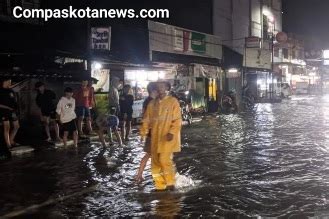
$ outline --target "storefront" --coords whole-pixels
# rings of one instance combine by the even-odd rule
[[[244,59],[244,85],[247,85],[249,88],[249,93],[254,96],[257,102],[267,102],[280,101],[281,86],[280,85],[281,76],[279,72],[273,72],[274,66],[272,61],[273,57],[271,42],[258,38],[257,44],[253,43],[250,43],[250,38],[246,38],[245,50]]]
[[[281,93],[281,89],[279,75],[273,72],[267,71],[261,71],[257,70],[253,71],[249,70],[245,75],[245,83],[248,84],[250,94],[254,96],[256,101],[258,102],[262,102],[275,101],[280,99]]]
[[[205,65],[199,64],[193,64],[193,74],[191,78],[192,83],[191,84],[190,89],[193,93],[191,95],[191,103],[193,108],[202,108],[212,109],[209,111],[215,111],[216,106],[213,105],[218,102],[219,97],[218,96],[218,83],[220,78],[221,68],[216,66]]]
[[[222,48],[220,39],[215,36],[186,29],[160,23],[151,21],[149,21],[149,40],[150,58],[153,63],[162,63],[177,64],[176,69],[175,88],[181,92],[185,91],[189,95],[189,100],[193,109],[207,110],[209,103],[218,101],[218,83],[220,72],[220,67],[222,56]]]
[[[320,92],[321,88],[321,79],[319,69],[318,67],[306,65],[306,64],[307,63],[303,62],[300,64],[286,63],[282,63],[275,65],[280,69],[282,76],[282,83],[284,84],[288,84],[294,94],[303,94]]]
[[[159,80],[166,80],[172,84],[174,83],[175,75],[175,74],[172,70],[168,69],[141,69],[136,68],[134,69],[125,69],[124,74],[124,84],[128,84],[131,85],[133,94],[135,99],[133,107],[133,118],[137,119],[138,118],[142,117],[142,109],[144,100],[148,97],[148,94],[147,87],[150,82],[155,82]]]
[[[241,77],[241,71],[240,69],[232,68],[231,69],[225,70],[225,80],[225,92],[227,93],[230,91],[241,91],[242,80]]]

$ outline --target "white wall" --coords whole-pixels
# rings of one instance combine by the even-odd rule
[[[249,35],[250,17],[250,13],[249,0],[233,0],[233,40],[234,38],[233,45],[233,49],[241,54],[245,53],[244,52],[245,37],[248,37]]]
[[[220,37],[223,40],[222,43],[227,46],[232,47],[232,41],[231,41],[233,37],[232,26],[232,17],[231,0],[214,0],[213,3],[213,34]]]
[[[213,27],[214,33],[212,34],[219,36],[223,40],[223,44],[229,46],[243,55],[244,40],[237,40],[235,39],[244,38],[250,36],[262,37],[262,18],[263,20],[262,12],[267,9],[273,16],[275,20],[275,28],[277,32],[282,31],[282,0],[213,0]],[[262,1],[265,7],[261,8],[261,3]],[[233,41],[224,41],[230,39]]]

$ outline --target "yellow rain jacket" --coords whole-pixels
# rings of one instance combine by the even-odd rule
[[[152,153],[172,153],[181,151],[181,125],[182,127],[181,111],[179,103],[177,99],[170,96],[165,96],[162,100],[158,99],[153,100],[149,103],[144,116],[142,126],[140,130],[141,136],[145,137],[151,129],[151,149]],[[173,141],[167,141],[167,134],[170,133],[174,135]]]

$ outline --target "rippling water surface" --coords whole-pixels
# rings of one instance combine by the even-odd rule
[[[280,104],[258,104],[253,111],[234,115],[209,116],[185,128],[182,135],[183,143],[182,152],[175,157],[177,168],[181,176],[180,183],[189,183],[187,187],[172,193],[152,193],[153,186],[148,167],[145,171],[145,181],[140,185],[136,185],[133,180],[143,153],[135,135],[127,147],[104,149],[95,141],[88,145],[83,145],[76,149],[72,148],[60,149],[44,148],[31,155],[18,158],[0,164],[0,215],[36,218],[46,218],[107,216],[157,216],[208,217],[241,218],[248,217],[261,218],[265,217],[302,218],[329,215],[329,98],[309,97],[295,97]]]

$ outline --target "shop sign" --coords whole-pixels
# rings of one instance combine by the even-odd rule
[[[204,34],[193,32],[192,31],[191,38],[191,48],[194,52],[199,53],[205,53],[206,51],[206,35]]]
[[[188,31],[179,29],[175,29],[174,31],[175,35],[174,42],[174,50],[179,51],[185,52],[189,50],[197,53],[201,53],[201,54],[206,52],[206,35],[204,34],[193,32]]]
[[[148,21],[149,35],[149,44],[150,54],[154,51],[162,52],[167,53],[171,53],[185,55],[199,56],[203,57],[221,59],[222,57],[222,48],[220,38],[216,36],[202,33],[194,31],[152,21]],[[152,60],[152,55],[150,56],[151,60]]]
[[[175,29],[174,34],[175,32],[174,45],[174,49],[178,51],[183,51],[184,49],[184,34],[183,30],[177,29]]]
[[[267,49],[260,49],[246,48],[244,60],[244,66],[247,67],[252,68],[267,69],[271,69],[272,67],[271,55],[271,51]]]
[[[288,41],[288,35],[284,32],[280,32],[276,34],[276,39],[278,43],[284,43]]]
[[[111,27],[94,27],[92,28],[91,29],[91,49],[98,50],[110,50],[111,32]]]
[[[260,48],[261,46],[261,39],[258,37],[247,37],[245,40],[245,44],[246,48]]]
[[[175,35],[174,40],[174,50],[179,51],[187,51],[189,50],[190,32],[188,31],[183,30],[179,29],[175,29],[174,31]]]

